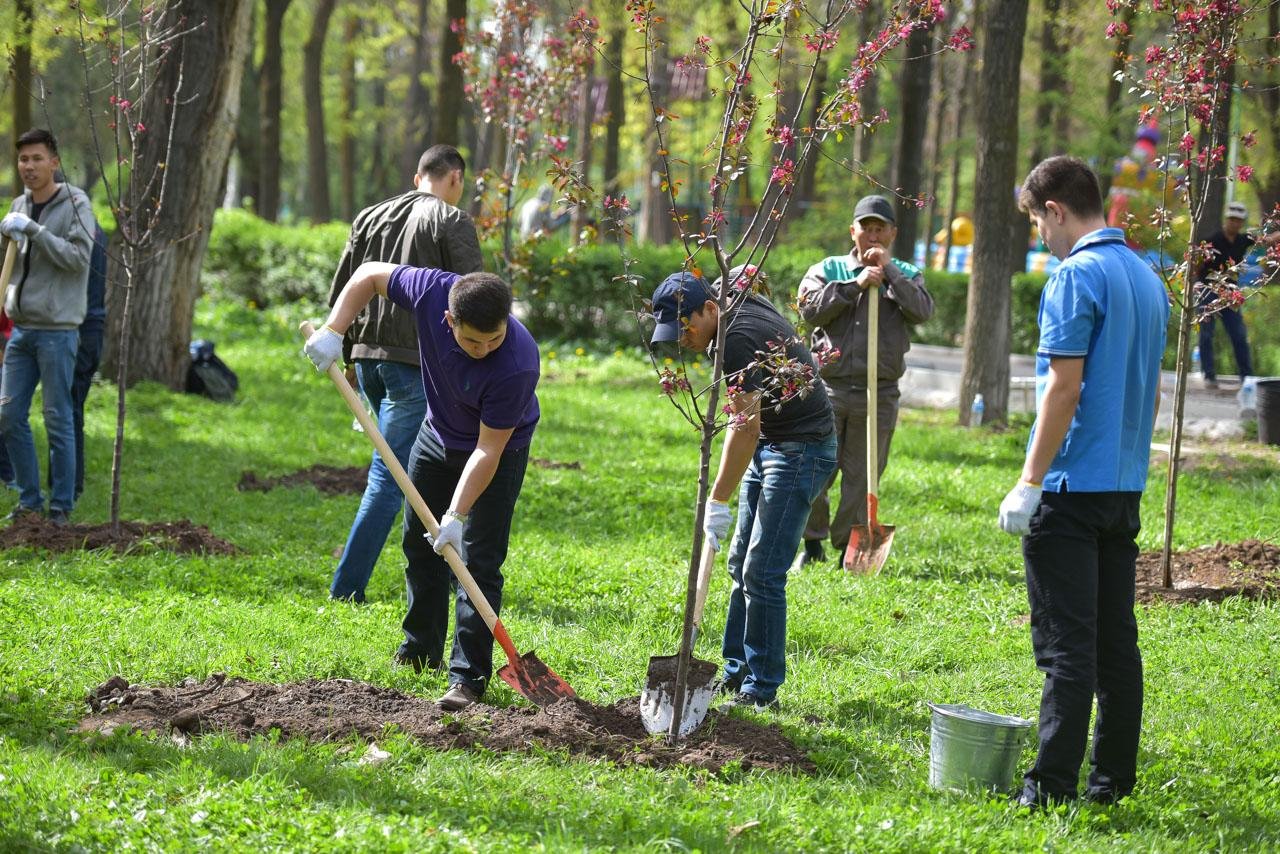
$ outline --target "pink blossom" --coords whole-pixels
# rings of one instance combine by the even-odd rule
[[[1193,136],[1190,132],[1185,132],[1179,143],[1179,148],[1186,154],[1190,154],[1195,145],[1195,140]]]
[[[953,32],[948,41],[948,49],[958,52],[966,52],[970,50],[974,47],[975,43],[972,33],[967,26],[960,26]]]
[[[795,165],[791,159],[787,159],[779,165],[774,167],[771,172],[771,181],[786,185],[792,184]]]
[[[1243,183],[1249,182],[1255,169],[1249,165],[1238,165],[1236,168],[1236,176],[1239,181]]]
[[[836,46],[839,36],[838,30],[821,30],[816,33],[804,35],[804,40],[807,51],[813,53],[830,51]]]

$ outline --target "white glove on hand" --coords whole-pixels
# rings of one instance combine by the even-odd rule
[[[330,365],[334,364],[342,354],[343,344],[343,337],[326,325],[315,332],[309,337],[304,346],[304,352],[320,372],[327,371]]]
[[[16,240],[20,235],[33,236],[38,233],[42,226],[25,214],[18,212],[10,212],[0,220],[0,232],[6,236]]]
[[[704,524],[704,532],[714,550],[719,551],[728,534],[732,518],[732,513],[728,504],[710,498],[707,503]]]
[[[1022,536],[1029,534],[1029,520],[1039,506],[1043,489],[1041,485],[1033,485],[1025,481],[1021,481],[1006,495],[999,508],[999,527],[1007,533]]]
[[[439,526],[439,533],[432,541],[433,550],[438,554],[442,554],[446,545],[452,545],[465,562],[463,547],[463,536],[467,523],[467,517],[460,515],[451,510],[446,512]]]

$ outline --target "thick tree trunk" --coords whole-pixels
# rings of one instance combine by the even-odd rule
[[[627,27],[619,8],[609,12],[607,43],[605,47],[605,72],[607,76],[605,135],[601,184],[606,195],[617,196],[620,192],[620,138],[625,119],[625,104],[622,68]],[[621,234],[609,236],[620,239]]]
[[[1270,149],[1274,155],[1265,162],[1258,165],[1255,181],[1255,190],[1258,195],[1261,213],[1269,213],[1280,203],[1280,155],[1274,154],[1280,150],[1280,80],[1276,70],[1280,68],[1280,39],[1272,38],[1266,41],[1267,66],[1269,70],[1265,84],[1249,89],[1261,102],[1264,108],[1263,113],[1267,118],[1266,131],[1269,136]],[[1267,33],[1280,33],[1280,3],[1273,2],[1268,5]]]
[[[310,32],[304,46],[304,67],[303,80],[306,109],[308,180],[306,191],[308,215],[314,222],[325,222],[333,218],[329,185],[330,174],[328,165],[323,92],[323,63],[325,42],[329,23],[338,0],[316,0]]]
[[[1020,216],[1012,192],[1018,178],[1018,126],[1010,118],[1018,115],[1020,69],[1029,0],[995,0],[986,9],[981,66],[977,96],[977,146],[974,256],[968,296],[959,412],[961,424],[968,424],[970,405],[976,393],[984,395],[986,420],[1002,425],[1007,417],[1009,379],[1011,278],[1022,252],[1014,242],[1014,219]]]
[[[255,42],[257,34],[256,16],[251,16],[249,43],[245,53],[245,66],[241,80],[239,113],[235,143],[235,150],[239,165],[237,181],[232,200],[235,205],[241,205],[247,197],[256,203],[259,196],[261,161],[260,130],[260,87],[259,74],[254,62]]]
[[[356,196],[356,182],[357,154],[355,121],[358,105],[355,46],[360,27],[360,21],[356,14],[350,12],[344,24],[343,39],[344,52],[341,73],[341,100],[343,112],[343,119],[339,141],[339,175],[340,179],[341,215],[344,220],[352,220],[360,206]]]
[[[438,122],[434,142],[458,146],[460,140],[459,131],[459,122],[465,101],[463,88],[464,84],[461,69],[453,62],[453,58],[462,48],[458,35],[453,30],[453,22],[461,20],[465,23],[468,13],[468,0],[446,0],[446,13],[441,32],[440,61],[437,92]]]
[[[18,137],[32,127],[31,87],[32,83],[32,59],[33,7],[32,0],[16,0],[15,16],[16,20],[12,58],[13,114],[13,136],[15,144]],[[25,189],[18,172],[15,157],[13,169],[13,186],[15,195],[21,194]]]
[[[1099,150],[1101,168],[1099,169],[1100,187],[1103,199],[1107,197],[1113,176],[1111,164],[1127,151],[1132,139],[1132,127],[1127,114],[1121,110],[1120,103],[1126,82],[1123,75],[1128,63],[1136,12],[1136,4],[1124,4],[1121,22],[1125,25],[1123,33],[1116,38],[1104,108],[1104,129]]]
[[[398,160],[401,181],[407,181],[416,170],[418,161],[430,143],[433,130],[431,97],[424,81],[429,61],[429,18],[430,0],[417,0],[416,25],[407,109],[405,113],[405,142]]]
[[[1039,42],[1040,57],[1039,80],[1035,106],[1035,119],[1031,128],[1030,151],[1028,170],[1052,153],[1069,150],[1068,140],[1060,136],[1059,115],[1065,111],[1064,102],[1069,87],[1064,72],[1066,53],[1060,35],[1065,10],[1063,0],[1043,0],[1043,18]],[[1016,221],[1016,241],[1018,246],[1027,248],[1030,238],[1031,227],[1029,218],[1019,217]]]
[[[861,112],[865,122],[876,116],[880,109],[879,94],[879,66],[871,70],[873,71],[860,93]],[[875,152],[875,131],[862,127],[857,131],[854,149],[855,158],[864,170],[870,170]],[[880,22],[883,0],[870,0],[863,11],[859,35],[859,44],[864,44],[872,38],[877,24]]]
[[[195,301],[199,291],[199,274],[233,141],[253,0],[176,0],[165,9],[163,27],[173,27],[181,19],[204,24],[180,39],[173,49],[155,60],[156,77],[141,110],[147,130],[136,153],[129,194],[135,202],[125,229],[143,246],[132,274],[132,306],[127,338],[121,334],[126,276],[118,269],[111,270],[104,375],[115,375],[122,347],[127,347],[126,384],[148,379],[181,390],[189,361],[188,349]]]
[[[926,179],[924,166],[923,149],[928,122],[932,68],[932,29],[917,28],[907,39],[907,60],[901,78],[900,116],[895,184],[899,194],[914,196],[924,192]],[[897,232],[893,247],[893,256],[910,261],[914,258],[914,249],[919,231],[920,208],[912,201],[899,198],[894,200]]]
[[[292,0],[265,0],[265,19],[262,63],[260,71],[260,121],[261,147],[259,181],[258,215],[270,221],[276,221],[280,206],[281,166],[282,55],[282,38],[283,18]]]

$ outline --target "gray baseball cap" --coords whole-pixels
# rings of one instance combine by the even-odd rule
[[[855,208],[853,221],[858,222],[867,218],[878,218],[892,225],[895,225],[894,210],[893,205],[884,197],[880,195],[868,195],[859,200]]]
[[[1244,202],[1237,201],[1232,201],[1226,205],[1226,218],[1237,218],[1243,220],[1248,220],[1248,209]]]

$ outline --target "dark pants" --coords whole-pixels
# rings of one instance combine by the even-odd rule
[[[1199,338],[1199,346],[1203,376],[1205,380],[1215,380],[1217,376],[1214,357],[1213,340],[1215,318],[1220,319],[1231,343],[1238,371],[1241,378],[1253,375],[1253,369],[1245,324],[1239,309],[1224,308],[1214,314],[1206,316],[1200,323]],[[1218,297],[1212,290],[1205,288],[1201,292],[1198,305],[1202,308],[1211,303]]]
[[[1030,534],[1022,540],[1031,613],[1031,636],[1038,669],[1045,674],[1039,722],[1039,749],[1035,763],[1025,776],[1025,792],[1039,798],[1074,799],[1088,736],[1089,722],[1095,695],[1098,707],[1086,796],[1105,801],[1130,794],[1135,783],[1143,698],[1142,669],[1134,610],[1134,597],[1140,493],[1046,493],[1030,522]]]
[[[451,570],[443,557],[436,554],[426,538],[424,526],[413,511],[406,506],[403,547],[407,561],[406,572],[408,611],[402,625],[405,636],[401,656],[425,659],[430,667],[441,660],[448,621],[448,609],[454,584]],[[501,569],[507,553],[513,511],[520,492],[529,457],[528,447],[504,452],[492,480],[472,508],[463,543],[468,570],[495,613],[501,613],[503,579]],[[444,449],[425,422],[410,452],[408,474],[438,521],[448,508],[471,451]],[[457,588],[455,607],[455,632],[449,671],[449,684],[463,683],[482,694],[492,674],[493,635],[463,589]]]
[[[85,475],[84,454],[84,408],[93,378],[99,365],[103,343],[103,329],[99,326],[86,326],[82,324],[72,383],[73,425],[75,441],[75,458],[76,468],[74,494],[77,501],[83,492]],[[50,460],[48,482],[52,489],[52,464]],[[4,465],[0,463],[0,478],[4,477]],[[9,462],[6,454],[3,464]]]

